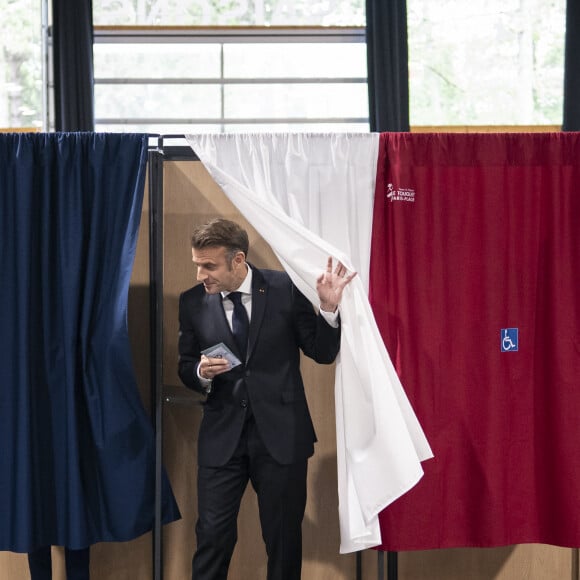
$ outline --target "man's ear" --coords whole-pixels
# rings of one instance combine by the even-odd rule
[[[245,256],[244,252],[240,251],[238,251],[235,255],[233,259],[233,261],[237,264],[235,265],[240,265],[244,263],[245,261]]]

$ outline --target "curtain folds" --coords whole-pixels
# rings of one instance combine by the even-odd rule
[[[93,19],[91,0],[52,0],[54,84],[55,108],[55,130],[60,131],[94,131],[94,126]]]
[[[152,529],[154,497],[154,433],[141,401],[134,377],[127,328],[127,297],[138,231],[145,178],[147,138],[143,135],[66,134],[0,134],[0,362],[0,514],[0,550],[27,552],[45,545],[62,545],[76,550],[101,541],[125,541]],[[178,517],[178,510],[167,484],[164,490],[165,522]]]
[[[211,175],[233,203],[270,245],[297,286],[316,305],[316,280],[330,255],[360,272],[347,289],[341,306],[342,342],[337,366],[335,387],[339,507],[342,554],[381,544],[377,513],[416,484],[422,475],[421,461],[431,456],[431,451],[407,399],[380,337],[367,298],[368,265],[378,141],[378,135],[323,135],[282,134],[278,135],[189,135],[188,141]]]
[[[409,131],[409,85],[407,15],[406,0],[366,0],[366,31],[370,132],[397,131]]]
[[[381,134],[371,254],[370,297],[379,328],[410,399],[432,445],[436,459],[425,464],[425,475],[420,484],[380,514],[384,550],[401,550],[541,543],[572,547],[580,545],[580,519],[576,516],[580,485],[580,454],[577,443],[580,364],[580,227],[580,133],[522,134],[405,134]]]

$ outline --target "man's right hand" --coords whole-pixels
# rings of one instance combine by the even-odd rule
[[[203,354],[200,360],[199,373],[202,378],[209,380],[213,380],[214,377],[230,370],[230,364],[227,359],[219,357],[213,357],[209,358]]]

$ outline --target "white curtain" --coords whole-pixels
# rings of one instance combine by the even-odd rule
[[[340,309],[342,328],[341,352],[337,360],[335,387],[339,512],[341,539],[340,553],[347,553],[379,545],[381,541],[378,517],[379,512],[415,485],[423,474],[420,462],[432,456],[431,450],[406,396],[380,336],[367,298],[373,204],[379,140],[379,134],[313,134],[188,135],[186,139],[214,179],[237,208],[270,245],[298,288],[317,306],[316,279],[326,266],[327,257],[331,256],[359,274],[347,288]]]

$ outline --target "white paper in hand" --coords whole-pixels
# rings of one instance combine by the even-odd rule
[[[222,342],[221,342],[200,352],[209,358],[225,358],[230,364],[230,368],[233,368],[241,364],[241,362],[231,350]]]

